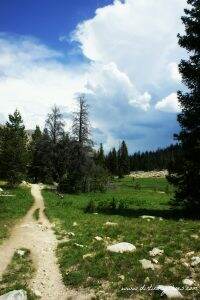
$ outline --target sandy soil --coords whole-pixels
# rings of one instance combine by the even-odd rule
[[[36,273],[30,284],[30,288],[39,295],[40,294],[42,300],[50,300],[81,299],[90,299],[88,296],[80,295],[73,291],[67,290],[62,281],[61,275],[59,271],[55,254],[55,250],[57,246],[57,241],[54,233],[51,227],[51,225],[44,213],[44,204],[41,192],[41,187],[38,185],[32,185],[31,192],[35,200],[34,204],[25,217],[13,229],[9,239],[4,242],[0,247],[0,276],[2,275],[9,263],[15,251],[20,248],[24,247],[31,250],[34,265],[35,263]],[[39,221],[33,220],[33,213],[38,207],[40,211]]]

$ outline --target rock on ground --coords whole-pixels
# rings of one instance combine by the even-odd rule
[[[1,296],[0,295],[0,300],[27,300],[27,295],[26,291],[22,290],[16,290],[12,291],[8,293]]]
[[[99,236],[94,237],[94,239],[98,241],[104,240],[103,239],[103,238]]]
[[[24,256],[25,252],[24,250],[19,250],[21,249],[17,250],[17,254],[20,256]]]
[[[107,221],[109,222],[107,222],[103,225],[108,226],[117,226],[118,224],[119,223],[111,222]]]
[[[141,218],[146,219],[155,219],[155,216],[152,216],[144,215],[142,216],[141,217]]]
[[[194,234],[190,235],[191,238],[198,239],[200,237],[196,234]]]
[[[22,187],[31,187],[31,183],[25,182],[27,181],[22,181],[20,185]]]
[[[119,253],[130,252],[134,252],[136,249],[137,248],[133,245],[129,243],[125,242],[120,242],[122,243],[118,243],[110,246],[107,246],[107,250],[111,252]]]
[[[95,255],[95,253],[88,253],[84,255],[83,254],[83,259],[89,258],[93,258]]]
[[[192,257],[191,259],[192,261],[191,266],[198,266],[196,265],[200,264],[200,257],[196,256],[197,257]]]
[[[166,177],[167,174],[168,176],[168,171],[166,170],[162,170],[160,171],[147,171],[149,172],[141,171],[131,172],[130,177],[139,178],[161,178]]]
[[[190,286],[194,285],[194,281],[191,279],[187,278],[185,279],[181,282],[185,285]]]
[[[163,294],[167,296],[167,298],[172,299],[176,298],[175,299],[183,298],[182,294],[178,291],[178,289],[173,286],[168,286],[160,285],[156,287],[156,290],[161,291],[162,295],[163,295]]]
[[[150,256],[154,256],[153,257],[158,255],[162,255],[164,252],[165,251],[158,248],[154,248],[150,251],[149,252]]]
[[[143,260],[140,260],[141,265],[142,263],[142,268],[145,269],[150,269],[154,270],[155,269],[154,266],[151,261],[146,259],[141,259]]]

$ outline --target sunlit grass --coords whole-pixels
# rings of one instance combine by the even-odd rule
[[[57,252],[64,283],[68,286],[79,288],[93,288],[100,299],[106,299],[114,294],[122,298],[139,295],[143,295],[144,299],[155,297],[153,292],[140,292],[122,291],[122,287],[138,287],[148,281],[148,285],[167,284],[182,286],[182,280],[191,275],[199,283],[200,277],[199,267],[192,268],[186,267],[186,263],[190,264],[191,258],[185,254],[194,250],[194,256],[200,255],[200,244],[198,239],[193,239],[191,235],[200,233],[200,226],[199,221],[191,220],[179,220],[179,216],[170,213],[169,199],[173,197],[172,189],[167,188],[167,194],[163,193],[168,183],[165,179],[137,179],[141,189],[134,189],[135,182],[130,177],[119,181],[115,180],[107,192],[76,195],[66,195],[62,199],[52,192],[44,191],[47,215],[55,225],[55,231],[61,243],[58,248]],[[128,209],[95,214],[91,213],[85,213],[85,208],[91,199],[95,202],[110,201],[114,199],[124,199],[128,205]],[[154,246],[164,250],[164,255],[157,258],[158,262],[155,266],[155,270],[143,270],[139,259],[150,259],[149,252]],[[121,254],[108,252],[105,246],[124,241],[136,245],[136,251],[132,253]],[[142,214],[157,215],[154,220],[147,220],[140,218]],[[118,223],[118,226],[104,226],[107,221]],[[96,236],[102,237],[101,241],[94,240]],[[92,254],[86,258],[82,256],[86,254]],[[167,218],[160,219],[163,215]]]

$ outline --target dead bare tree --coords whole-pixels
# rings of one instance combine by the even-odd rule
[[[90,142],[89,138],[90,132],[90,124],[88,114],[89,116],[88,110],[88,106],[84,95],[80,95],[77,100],[78,102],[78,110],[75,112],[74,113],[73,119],[72,132],[76,141],[78,141],[81,145],[85,146],[89,144]]]

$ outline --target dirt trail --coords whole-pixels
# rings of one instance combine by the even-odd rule
[[[31,290],[41,293],[41,300],[62,300],[69,299],[70,297],[78,299],[82,298],[81,294],[80,297],[74,292],[68,291],[62,282],[61,274],[60,274],[56,258],[54,253],[57,245],[57,241],[54,233],[51,227],[51,225],[44,213],[44,204],[41,192],[41,186],[34,184],[36,185],[32,185],[31,192],[35,200],[34,204],[27,214],[18,225],[16,225],[12,231],[10,238],[3,243],[0,247],[0,276],[2,275],[10,261],[15,251],[20,248],[23,247],[30,249],[36,269],[36,273],[30,285]],[[33,220],[33,213],[38,207],[40,211],[39,221]]]

